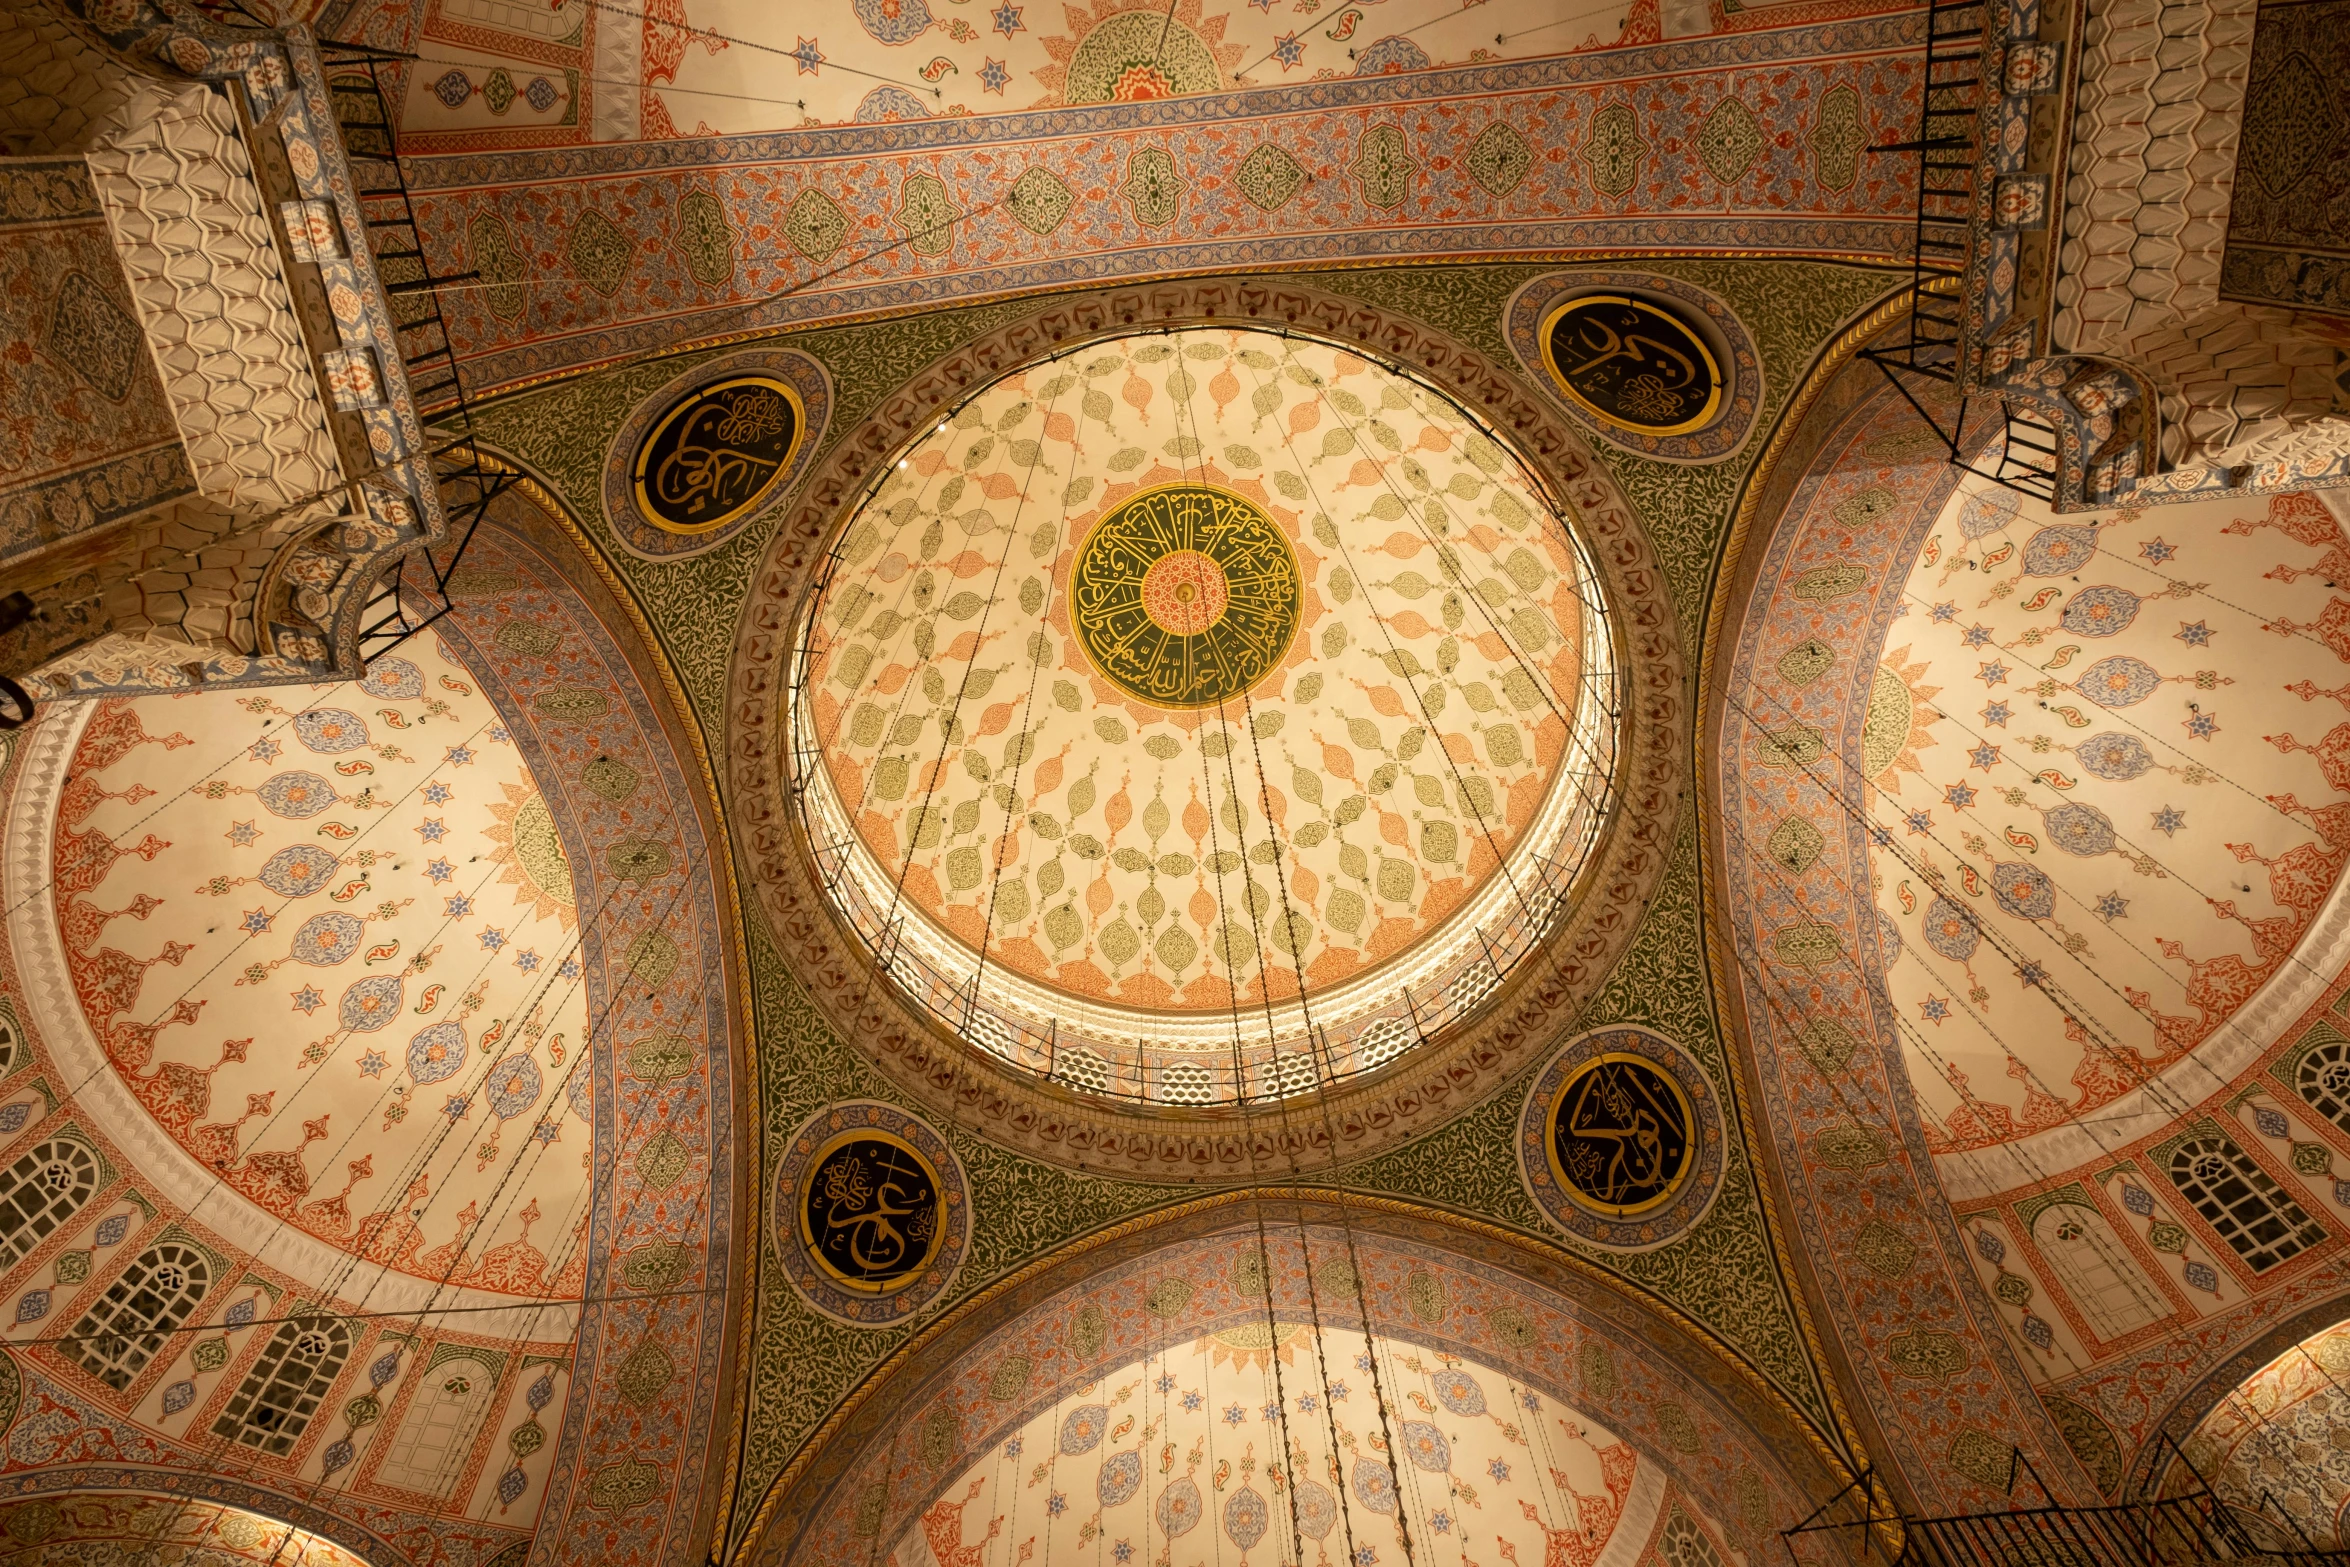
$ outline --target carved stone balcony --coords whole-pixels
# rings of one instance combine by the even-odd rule
[[[386,291],[365,240],[367,216],[336,121],[327,69],[305,28],[231,28],[121,0],[59,0],[51,12],[20,8],[1,24],[0,44],[38,62],[0,111],[0,135],[19,156],[0,159],[0,251],[57,295],[8,325],[33,347],[5,370],[18,451],[0,450],[0,586],[25,596],[0,602],[0,666],[33,701],[206,685],[266,685],[353,677],[388,574],[451,532]]]

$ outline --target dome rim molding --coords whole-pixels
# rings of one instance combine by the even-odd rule
[[[1802,1457],[1837,1479],[1851,1478],[1850,1463],[1820,1427],[1714,1330],[1669,1301],[1559,1242],[1440,1205],[1328,1186],[1252,1184],[1195,1194],[1078,1236],[954,1302],[865,1372],[799,1443],[755,1504],[732,1557],[756,1567],[791,1567],[804,1526],[891,1416],[890,1394],[910,1407],[943,1365],[947,1372],[1009,1312],[1031,1312],[1115,1267],[1167,1248],[1211,1237],[1244,1220],[1245,1205],[1263,1204],[1267,1225],[1358,1225],[1392,1239],[1451,1239],[1463,1256],[1510,1273],[1536,1288],[1550,1288],[1562,1273],[1591,1288],[1589,1296],[1558,1291],[1572,1307],[1623,1326],[1636,1313],[1664,1326],[1706,1353],[1759,1400],[1757,1407],[1786,1422],[1809,1443]],[[786,1499],[813,1486],[795,1511],[785,1511]],[[791,1543],[776,1543],[776,1530],[791,1526]]]
[[[1322,1168],[1379,1151],[1438,1126],[1501,1091],[1547,1042],[1574,1026],[1628,946],[1663,872],[1683,805],[1679,782],[1689,764],[1685,692],[1688,665],[1658,556],[1643,524],[1584,436],[1509,366],[1437,329],[1360,300],[1227,275],[1138,288],[1099,290],[1049,302],[933,361],[846,431],[803,483],[772,538],[745,601],[729,666],[726,750],[732,799],[728,816],[771,933],[825,1019],[922,1110],[1052,1164],[1106,1175],[1198,1185],[1259,1182],[1275,1167]],[[1080,1093],[989,1060],[871,980],[870,959],[824,897],[786,788],[786,700],[793,639],[829,549],[888,462],[946,409],[1023,366],[1104,338],[1194,327],[1284,330],[1395,363],[1487,422],[1555,501],[1572,508],[1607,600],[1625,692],[1612,813],[1586,861],[1575,906],[1533,961],[1518,964],[1488,1008],[1450,1033],[1358,1078],[1323,1088],[1306,1127],[1292,1129],[1286,1100],[1266,1127],[1261,1112],[1124,1102]]]

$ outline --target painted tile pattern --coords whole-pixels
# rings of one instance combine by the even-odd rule
[[[383,693],[327,689],[312,706],[353,715],[419,759],[425,717],[453,726],[462,702],[510,737],[468,736],[501,786],[418,813],[356,811],[369,778],[330,771],[358,759],[384,774],[418,768],[310,724],[251,782],[240,773],[261,720],[226,693],[100,707],[129,756],[121,790],[90,789],[70,830],[97,844],[90,808],[127,809],[132,771],[209,752],[219,777],[263,788],[299,756],[344,799],[307,819],[238,809],[239,795],[176,790],[144,800],[145,822],[115,824],[126,842],[90,856],[113,935],[202,893],[157,879],[170,847],[228,841],[231,854],[240,821],[282,835],[313,822],[385,822],[417,840],[376,866],[336,863],[315,902],[366,874],[359,914],[388,894],[392,860],[420,878],[438,849],[421,839],[427,819],[467,833],[462,858],[477,884],[438,891],[473,900],[466,945],[507,969],[536,946],[536,980],[576,958],[586,1023],[565,1056],[592,1086],[577,1097],[548,1086],[557,1007],[540,1015],[535,1104],[573,1117],[540,1145],[542,1114],[497,1118],[498,1104],[523,1098],[512,1056],[532,1018],[516,1004],[495,1051],[479,1048],[492,1020],[476,1011],[454,1083],[473,1095],[466,1126],[445,1124],[436,1155],[476,1181],[479,1144],[498,1118],[500,1162],[571,1170],[569,1191],[508,1189],[523,1209],[495,1209],[485,1189],[472,1218],[438,1172],[412,1217],[453,1275],[441,1302],[493,1307],[439,1319],[364,1318],[319,1411],[283,1456],[242,1455],[235,1478],[219,1474],[216,1423],[281,1314],[323,1299],[327,1311],[379,1308],[408,1286],[310,1238],[342,1229],[289,1203],[290,1226],[172,1173],[156,1123],[64,1094],[58,1030],[77,1008],[57,933],[25,928],[46,900],[18,898],[5,1003],[30,1040],[0,1083],[0,1155],[71,1135],[95,1149],[106,1174],[76,1217],[1,1277],[13,1343],[71,1326],[139,1251],[165,1241],[196,1247],[215,1281],[183,1334],[116,1391],[48,1346],[16,1351],[5,1462],[20,1491],[56,1494],[106,1488],[116,1463],[207,1471],[196,1494],[302,1521],[374,1561],[447,1554],[489,1562],[537,1529],[566,1555],[651,1563],[679,1557],[699,1492],[726,1306],[703,1282],[727,1277],[732,1195],[720,1181],[730,1126],[724,936],[689,784],[618,646],[559,567],[494,521],[473,542],[436,640],[376,666]],[[144,1075],[182,1085],[263,1057],[276,1064],[278,1105],[306,1074],[355,1065],[300,1060],[301,1031],[256,1022],[254,1042],[171,1067],[177,1038],[203,1032],[244,993],[233,985],[180,1013],[159,993],[109,1021],[109,1040],[150,1047]],[[438,1014],[464,1003],[445,937],[437,968],[403,976],[401,1042],[433,1020],[412,1010],[438,984]],[[548,1256],[534,1278],[499,1273],[527,1219]],[[371,1119],[359,1157],[378,1183],[403,1142]],[[304,1200],[327,1200],[353,1176],[352,1212],[365,1206],[366,1176],[335,1168]],[[186,974],[159,958],[176,949],[138,945],[124,976]],[[289,1180],[316,1137],[291,1124],[275,1169]],[[582,1225],[576,1208],[591,1147],[608,1170]],[[38,802],[47,813],[67,754],[52,740]],[[132,733],[122,720],[151,705],[181,723]],[[315,965],[296,958],[264,977],[295,988]],[[45,743],[37,730],[14,746],[20,774]],[[238,1146],[280,1152],[248,1119]],[[14,885],[39,884],[41,864],[15,863]],[[405,1053],[367,1091],[410,1075]],[[542,786],[535,810],[502,784]],[[583,1292],[602,1302],[584,1313],[559,1297]],[[567,924],[558,866],[571,874]],[[341,1131],[339,1103],[316,1118]]]
[[[2350,1191],[2333,1174],[2350,1129],[2315,1087],[2341,1040],[2332,1010],[2342,959],[2329,910],[2343,860],[2329,833],[2338,794],[2326,762],[2341,656],[2326,562],[2342,549],[2341,519],[2317,496],[2270,497],[2058,518],[1941,470],[1911,413],[1867,403],[1834,434],[1773,541],[1737,653],[1723,747],[1739,985],[1766,1081],[1763,1107],[1789,1159],[1798,1231],[1832,1285],[1828,1317],[1911,1464],[1963,1497],[2013,1441],[2062,1444],[2097,1488],[2115,1495],[2130,1457],[2208,1369],[2339,1288]],[[2196,1198],[2193,1170],[2229,1162],[2292,1241],[2230,1240],[2221,1210]]]
[[[43,1499],[0,1506],[0,1562],[13,1567],[33,1567],[42,1562],[126,1563],[147,1556],[181,1555],[190,1560],[274,1567],[366,1567],[366,1560],[332,1541],[242,1510],[176,1497],[111,1492],[56,1501]]]
[[[2350,1321],[2300,1342],[2261,1370],[2198,1426],[2183,1446],[2190,1461],[2225,1498],[2250,1512],[2261,1512],[2263,1492],[2270,1494],[2319,1549],[2341,1549],[2350,1538],[2350,1445],[2335,1439],[2346,1421],[2344,1379],[2350,1376]]]
[[[1577,1315],[1566,1299],[1437,1247],[1337,1226],[1274,1224],[1263,1247],[1246,1221],[1227,1232],[1125,1259],[1012,1319],[910,1389],[891,1420],[863,1429],[794,1554],[939,1565],[1016,1556],[1028,1541],[1115,1557],[1119,1538],[1148,1559],[1289,1543],[1288,1501],[1275,1487],[1298,1479],[1299,1517],[1317,1559],[1402,1562],[1396,1519],[1408,1519],[1415,1552],[1476,1549],[1525,1563],[1644,1561],[1657,1542],[1642,1522],[1678,1508],[1722,1560],[1744,1561],[1776,1519],[1803,1511],[1777,1457],[1688,1371],[1667,1366],[1621,1326]],[[781,1562],[787,1542],[780,1525],[755,1538],[755,1562]],[[1261,1533],[1247,1490],[1269,1499]],[[1306,1298],[1311,1287],[1322,1321],[1318,1347]],[[1341,1486],[1348,1532],[1317,1526],[1337,1519]],[[1344,1461],[1330,1472],[1332,1419]],[[1279,1416],[1286,1411],[1292,1451],[1282,1453]]]
[[[2350,662],[2350,638],[2327,628],[2329,560],[2350,561],[2341,521],[2318,494],[2057,516],[2037,503],[1975,480],[1950,497],[1898,595],[1846,794],[1876,825],[1877,906],[1900,940],[1888,953],[1887,996],[1905,1022],[1906,1055],[1934,1151],[1950,1155],[2061,1126],[2109,1106],[2209,1041],[2294,954],[2350,858],[2332,823],[2349,807],[2332,751],[2328,672]],[[1862,487],[1840,505],[1857,518],[1892,495]],[[1810,644],[1790,653],[1792,678],[1812,670]],[[1790,755],[1810,741],[1781,729]]]
[[[576,1297],[584,1278],[593,1086],[578,889],[548,803],[479,682],[430,630],[356,682],[293,700],[152,697],[102,702],[81,737],[60,809],[52,893],[81,1010],[115,1074],[190,1158],[248,1201],[339,1249],[429,1279],[521,1296]],[[530,622],[510,621],[502,633],[509,648],[540,649]]]
[[[80,158],[49,161],[15,160],[0,177],[0,450],[0,560],[11,559],[196,489],[104,217]]]
[[[1331,1052],[1344,1052],[1372,1015],[1394,1011],[1408,1036],[1407,983],[1431,1009],[1464,962],[1520,950],[1512,929],[1569,882],[1607,794],[1606,634],[1587,621],[1588,568],[1522,473],[1466,416],[1423,387],[1352,355],[1266,333],[1196,331],[1096,344],[1005,380],[922,440],[866,505],[818,614],[801,737],[822,754],[827,819],[855,825],[852,878],[880,924],[909,909],[1024,987],[981,991],[1039,1036],[1060,1019],[1061,1045],[1097,1038],[1227,1059],[1237,1046],[1230,1009],[1294,1002],[1302,975]],[[1217,708],[1151,706],[1100,675],[1073,628],[1071,577],[1084,539],[1132,495],[1194,482],[1241,494],[1279,527],[1298,564],[1304,606],[1277,666]],[[1306,1020],[1291,1003],[1268,1025],[1301,1040]],[[1056,994],[1117,1009],[1119,1017],[1057,1006]]]
[[[472,289],[443,301],[476,385],[484,390],[680,339],[1007,291],[1189,270],[1313,261],[1638,245],[1895,255],[1907,231],[1905,171],[1864,167],[1857,179],[1825,181],[1813,125],[1831,91],[1852,88],[1869,138],[1892,136],[1914,119],[1913,22],[1905,17],[1363,82],[955,121],[735,137],[633,147],[417,159],[409,173],[435,268],[481,271],[500,288]],[[1729,100],[1760,127],[1752,159],[1709,169],[1693,143]]]

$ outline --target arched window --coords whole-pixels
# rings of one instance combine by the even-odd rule
[[[2171,1156],[2169,1172],[2174,1184],[2227,1244],[2256,1271],[2265,1271],[2324,1239],[2327,1232],[2224,1134],[2208,1134],[2183,1142]]]
[[[1658,1545],[1658,1557],[1672,1567],[1722,1567],[1722,1558],[1704,1531],[1677,1505],[1672,1511]]]
[[[301,1315],[280,1323],[256,1363],[216,1420],[212,1433],[277,1457],[289,1452],[326,1396],[352,1348],[349,1326],[339,1318]]]
[[[1071,1084],[1098,1093],[1110,1092],[1110,1075],[1108,1063],[1097,1053],[1083,1046],[1059,1052],[1054,1067],[1054,1075]]]
[[[1280,1052],[1260,1068],[1261,1085],[1259,1092],[1261,1097],[1280,1098],[1311,1089],[1318,1079],[1313,1058],[1304,1051]]]
[[[1176,1062],[1163,1068],[1160,1073],[1160,1099],[1164,1102],[1178,1104],[1208,1104],[1215,1098],[1212,1074],[1206,1066],[1193,1062]]]
[[[0,1271],[13,1266],[68,1220],[86,1203],[97,1188],[99,1171],[95,1155],[81,1143],[65,1138],[45,1139],[16,1159],[0,1177]]]
[[[495,1369],[479,1360],[455,1357],[433,1366],[423,1376],[375,1478],[379,1483],[434,1497],[444,1497],[463,1468],[463,1456],[476,1435],[498,1383]]]
[[[2304,1055],[2295,1073],[2295,1086],[2305,1101],[2344,1130],[2350,1132],[2350,1040],[2337,1038],[2314,1047]]]
[[[2032,1236],[2069,1297],[2100,1341],[2112,1342],[2169,1314],[2154,1286],[2146,1281],[2102,1215],[2081,1203],[2056,1203],[2043,1210],[2032,1222]]]
[[[172,1332],[186,1323],[210,1286],[210,1263],[200,1251],[184,1242],[166,1241],[139,1254],[80,1319],[61,1348],[64,1355],[116,1391],[124,1391],[168,1341]]]

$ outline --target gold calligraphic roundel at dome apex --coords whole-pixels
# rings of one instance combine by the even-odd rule
[[[1559,503],[1480,419],[1402,369],[1315,339],[1219,326],[1094,341],[1008,373],[942,413],[882,468],[844,526],[801,624],[786,702],[795,807],[825,896],[903,1003],[986,1056],[1084,1093],[1194,1107],[1276,1097],[1374,1069],[1485,1008],[1574,903],[1583,862],[1611,807],[1620,702],[1614,644],[1594,570]]]
[[[1129,695],[1159,708],[1207,707],[1242,697],[1285,657],[1297,633],[1302,605],[1296,553],[1273,521],[1246,496],[1204,485],[1179,483],[1141,492],[1104,515],[1081,544],[1070,572],[1071,621],[1080,646],[1100,674]]]

